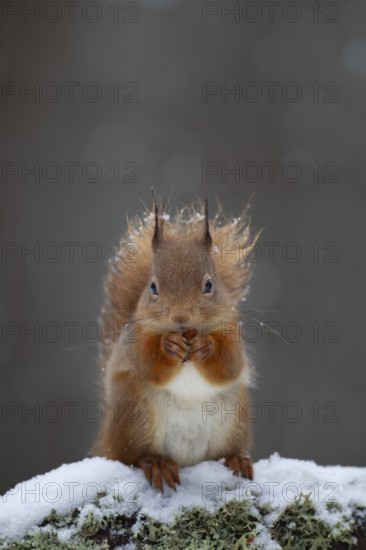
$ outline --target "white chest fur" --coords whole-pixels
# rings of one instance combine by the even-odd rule
[[[225,449],[225,443],[229,437],[235,417],[226,416],[223,423],[221,411],[223,404],[233,402],[237,393],[232,387],[228,388],[216,387],[207,382],[196,369],[194,363],[190,362],[185,365],[180,374],[159,392],[158,403],[156,410],[158,431],[155,435],[155,447],[157,453],[167,455],[182,466],[189,466],[201,461],[221,457],[220,449]],[[217,412],[212,414],[213,409]]]
[[[194,362],[185,362],[184,367],[178,375],[165,386],[166,390],[174,395],[181,401],[186,401],[187,403],[202,402],[203,399],[211,397],[217,394],[222,389],[211,384],[204,379],[196,368]]]

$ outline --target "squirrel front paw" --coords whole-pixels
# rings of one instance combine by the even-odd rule
[[[225,459],[224,465],[231,469],[235,475],[239,475],[250,480],[253,480],[254,474],[252,462],[249,456],[234,456]]]
[[[176,491],[176,484],[180,485],[179,468],[178,464],[168,457],[160,456],[147,456],[141,458],[138,463],[138,465],[144,472],[145,476],[151,484],[163,493],[163,480],[173,489]]]
[[[165,354],[179,362],[184,362],[188,360],[193,361],[203,361],[209,358],[212,354],[214,350],[214,346],[213,339],[208,335],[203,336],[197,334],[197,330],[193,329],[189,329],[182,334],[174,333],[168,333],[163,335],[161,339],[161,348]]]
[[[175,333],[167,333],[162,336],[161,341],[161,347],[164,353],[177,361],[183,362],[189,359],[189,350],[188,339],[182,335]]]
[[[209,358],[212,354],[214,350],[214,346],[213,339],[208,335],[203,336],[201,335],[197,335],[190,339],[189,343],[190,345],[189,350],[189,354],[190,360],[195,361],[203,361]]]

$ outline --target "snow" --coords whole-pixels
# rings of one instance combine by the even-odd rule
[[[334,466],[320,466],[310,461],[281,458],[277,453],[266,459],[262,459],[254,465],[255,481],[249,481],[235,476],[223,465],[223,461],[208,461],[180,470],[181,483],[176,492],[165,486],[163,494],[151,487],[140,469],[130,467],[118,462],[98,457],[90,458],[71,464],[65,464],[54,470],[18,484],[0,498],[0,534],[6,540],[22,537],[45,518],[54,508],[58,514],[65,514],[77,507],[82,508],[81,520],[91,511],[96,514],[101,514],[93,502],[97,493],[106,492],[106,496],[99,501],[103,509],[130,514],[138,510],[156,519],[166,522],[171,521],[178,510],[184,507],[204,506],[211,512],[223,503],[235,499],[248,499],[260,505],[269,504],[273,510],[272,520],[302,492],[310,494],[318,509],[320,517],[332,525],[340,518],[340,512],[327,510],[326,504],[330,501],[338,502],[343,508],[343,512],[350,513],[352,502],[366,507],[366,468]],[[263,541],[268,536],[263,529]]]

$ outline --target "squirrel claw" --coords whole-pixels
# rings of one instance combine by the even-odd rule
[[[226,458],[224,464],[226,466],[232,470],[235,475],[239,475],[253,481],[254,473],[252,462],[249,456],[242,457],[238,457],[234,456],[235,457]]]
[[[190,358],[191,356],[192,361],[203,361],[207,359],[212,355],[214,348],[213,342],[212,338],[208,335],[205,337],[199,336],[201,335],[197,335],[191,339]]]
[[[165,354],[179,362],[184,362],[188,354],[186,340],[180,335],[176,333],[168,333],[163,335],[161,339],[161,347]]]
[[[179,466],[171,459],[167,457],[152,456],[148,456],[140,459],[137,466],[141,467],[146,477],[152,486],[160,490],[162,494],[164,493],[163,486],[164,479],[168,486],[176,491],[176,484],[180,485],[179,470]]]

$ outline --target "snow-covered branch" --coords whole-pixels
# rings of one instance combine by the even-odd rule
[[[176,492],[165,486],[163,495],[149,485],[141,470],[101,458],[88,458],[76,463],[64,465],[48,473],[19,484],[0,498],[0,548],[18,550],[34,548],[87,549],[123,548],[128,549],[143,548],[203,550],[254,549],[272,550],[284,548],[300,550],[366,548],[366,469],[335,466],[319,466],[311,462],[281,458],[276,454],[255,464],[255,479],[251,482],[235,476],[220,462],[204,462],[195,466],[181,469],[181,484]]]

